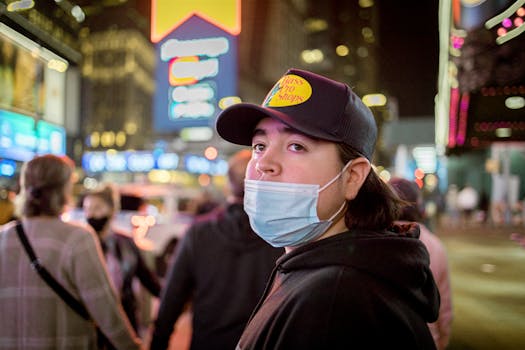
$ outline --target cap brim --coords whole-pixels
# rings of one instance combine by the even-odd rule
[[[254,128],[261,119],[270,116],[268,111],[264,108],[257,105],[246,103],[240,103],[229,107],[220,113],[217,118],[216,125],[216,130],[221,137],[227,141],[241,145],[251,145]]]
[[[257,124],[261,119],[269,117],[277,120],[300,132],[312,137],[333,141],[339,141],[336,137],[332,137],[328,135],[322,134],[316,129],[309,129],[300,124],[289,116],[274,109],[268,108],[253,104],[247,103],[240,103],[229,107],[219,114],[216,123],[216,129],[219,135],[225,140],[236,144],[250,146],[252,143],[253,132]]]

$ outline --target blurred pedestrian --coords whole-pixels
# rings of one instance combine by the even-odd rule
[[[158,278],[154,272],[148,267],[140,250],[129,233],[122,231],[122,227],[118,228],[112,223],[120,209],[118,191],[112,184],[106,184],[99,188],[88,192],[83,197],[83,206],[84,214],[88,223],[96,232],[100,241],[112,280],[119,294],[122,305],[134,329],[140,334],[142,330],[140,322],[140,306],[134,286],[138,280],[155,298],[160,295],[161,286]]]
[[[458,192],[457,201],[458,206],[461,211],[462,221],[463,225],[467,226],[471,224],[474,211],[478,208],[479,195],[475,188],[473,188],[470,184],[466,184],[466,186]]]
[[[486,191],[484,190],[483,190],[480,195],[479,202],[478,206],[480,211],[481,219],[480,217],[481,224],[486,224],[489,216],[490,208],[490,199]]]
[[[166,277],[167,270],[180,239],[182,235],[192,223],[196,215],[197,209],[197,201],[189,197],[182,197],[178,199],[177,206],[177,211],[174,216],[173,223],[171,227],[173,236],[168,239],[161,252],[156,258],[156,267],[157,275],[162,278]]]
[[[341,349],[358,348],[381,349],[385,348],[420,349],[436,348],[426,323],[437,320],[439,305],[439,294],[430,270],[428,253],[420,239],[417,225],[393,226],[399,210],[400,200],[372,169],[370,163],[375,145],[377,129],[372,113],[347,85],[307,71],[290,69],[274,86],[261,106],[245,103],[230,106],[218,116],[216,128],[220,136],[233,143],[252,146],[252,157],[246,172],[244,205],[254,231],[272,245],[286,248],[286,254],[278,260],[262,300],[257,306],[237,345],[237,349]]]
[[[246,149],[235,154],[229,161],[228,175],[230,192],[227,206],[216,208],[203,217],[197,218],[178,244],[163,292],[152,337],[151,349],[167,349],[176,321],[184,310],[186,304],[190,302],[193,315],[191,349],[234,349],[252,311],[262,294],[264,287],[277,258],[284,253],[283,249],[273,248],[251,230],[248,217],[243,210],[244,176],[251,152]]]
[[[445,196],[446,206],[446,211],[448,215],[448,222],[449,226],[454,228],[458,227],[460,219],[460,210],[458,204],[458,192],[459,192],[457,184],[450,184],[450,185]]]
[[[452,301],[452,295],[450,285],[450,276],[446,249],[441,240],[434,234],[422,223],[424,218],[422,207],[423,203],[422,195],[418,186],[415,182],[405,179],[396,177],[391,179],[389,183],[403,200],[409,202],[403,209],[399,218],[401,224],[406,224],[410,222],[417,222],[420,226],[420,240],[425,244],[430,256],[430,267],[439,290],[441,298],[438,321],[429,324],[436,346],[440,350],[445,349],[449,343],[451,331],[451,326],[453,318]]]
[[[5,224],[11,221],[16,219],[15,212],[15,206],[13,201],[11,197],[11,192],[7,189],[0,189],[0,226]]]
[[[215,198],[211,192],[207,190],[203,190],[194,200],[196,201],[195,205],[196,205],[195,215],[199,216],[210,212],[214,209],[220,205],[220,202]]]
[[[60,216],[72,198],[74,164],[69,158],[50,155],[36,157],[23,165],[21,175],[21,190],[18,212],[21,217],[22,230],[39,261],[56,281],[84,306],[100,329],[117,349],[139,349],[140,341],[127,319],[111,284],[96,235],[91,229],[61,221]],[[92,321],[85,319],[64,301],[44,280],[33,266],[17,233],[16,221],[4,226],[0,234],[0,316],[0,349],[97,349],[96,330]]]

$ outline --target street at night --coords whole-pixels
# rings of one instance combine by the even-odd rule
[[[451,340],[447,350],[472,350],[497,349],[514,350],[523,349],[525,344],[525,248],[510,238],[513,233],[525,233],[525,227],[505,227],[495,228],[488,225],[483,226],[477,225],[464,228],[458,227],[440,226],[435,232],[441,238],[447,249],[451,279],[454,316]],[[187,312],[179,319],[171,344],[170,350],[187,349],[191,335],[191,313]]]
[[[448,251],[453,299],[454,317],[451,341],[449,348],[454,350],[467,349],[524,349],[525,342],[525,248],[510,238],[512,233],[523,233],[525,229],[521,227],[492,228],[487,225],[482,227],[456,228],[442,227],[435,231],[442,239]]]
[[[94,326],[118,349],[309,349],[382,348],[457,350],[525,350],[525,0],[446,0],[401,2],[365,0],[0,0],[0,346],[0,350],[102,348]],[[33,269],[38,261],[54,279],[42,279]],[[418,243],[416,225],[395,223],[428,221],[429,231],[422,227]],[[56,292],[55,283],[69,293]]]

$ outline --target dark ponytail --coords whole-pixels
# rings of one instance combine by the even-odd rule
[[[357,195],[353,200],[347,201],[347,210],[345,216],[345,222],[348,228],[355,228],[377,230],[388,229],[399,216],[404,202],[392,190],[388,184],[383,181],[372,168]],[[363,156],[345,144],[338,144],[338,147],[341,159],[344,164],[351,160]]]

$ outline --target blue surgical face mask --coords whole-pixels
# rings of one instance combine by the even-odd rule
[[[294,247],[314,240],[324,233],[331,225],[333,220],[344,208],[346,201],[342,204],[338,211],[327,220],[321,221],[317,214],[317,205],[319,193],[336,181],[352,162],[350,161],[338,175],[321,188],[314,184],[301,184],[254,180],[245,180],[244,209],[249,216],[251,227],[258,235],[274,247]]]

